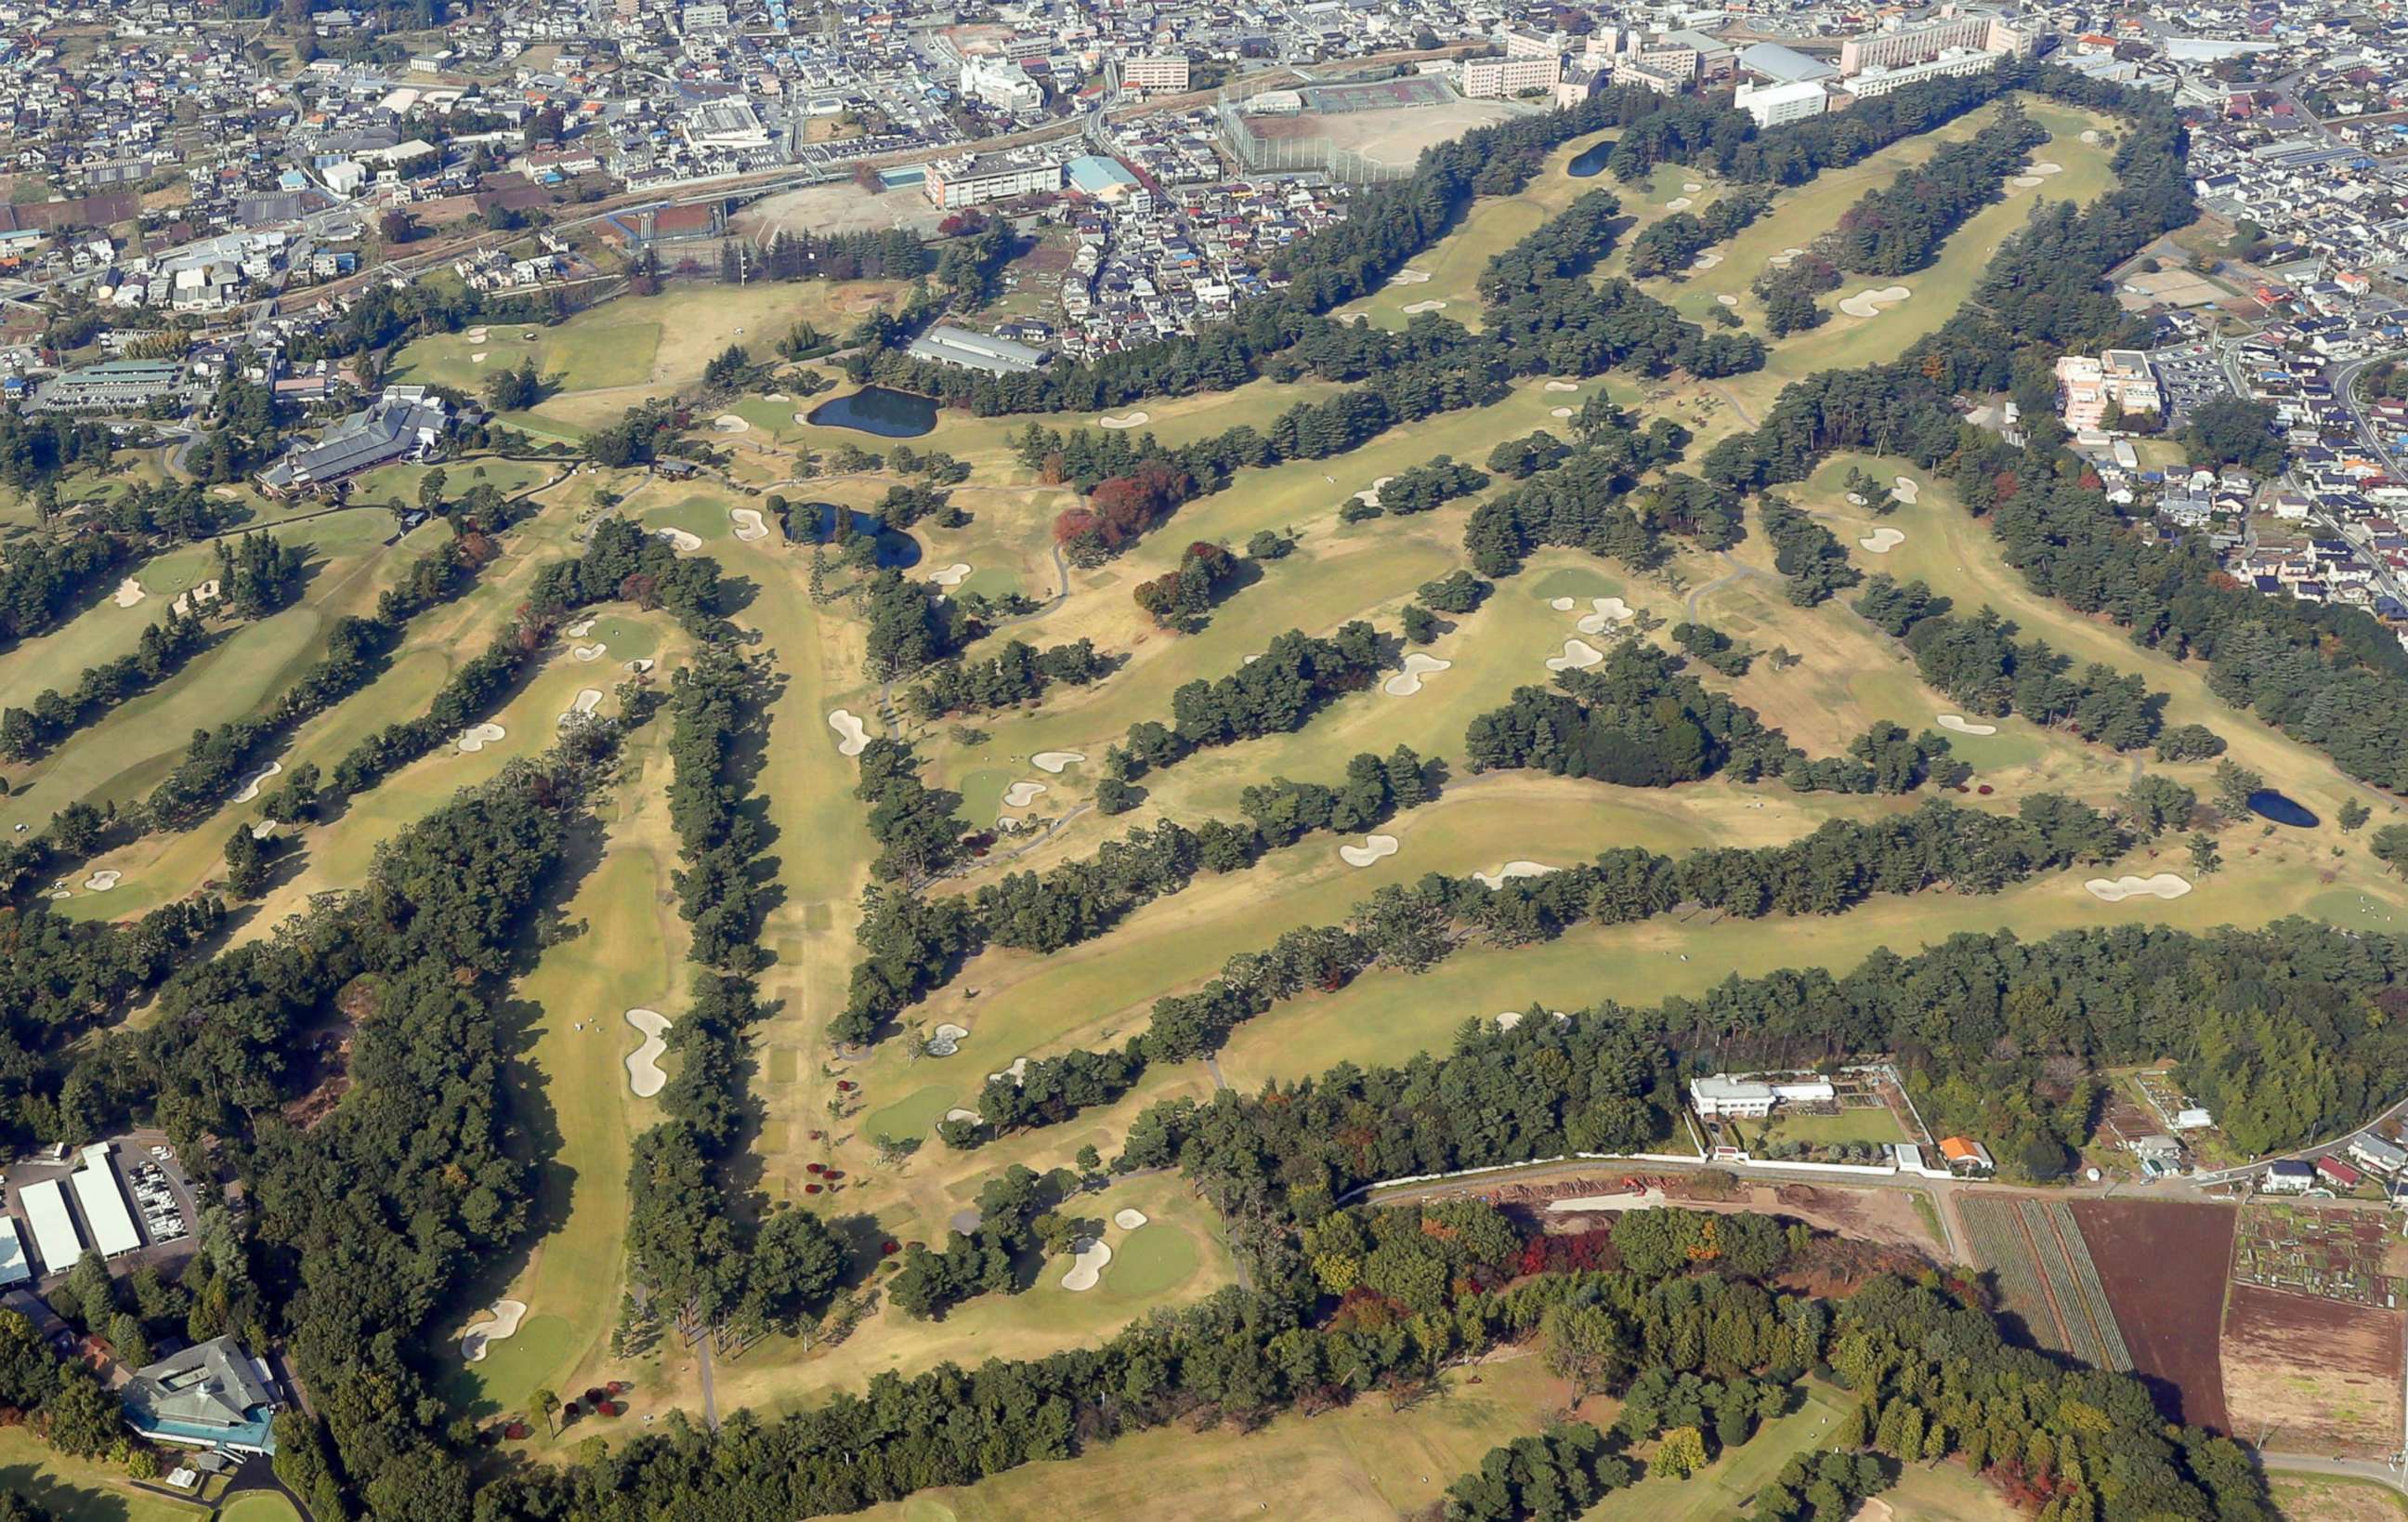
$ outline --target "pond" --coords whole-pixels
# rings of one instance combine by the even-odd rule
[[[1568,173],[1574,178],[1589,178],[1599,174],[1606,166],[1614,146],[1614,140],[1607,139],[1594,145],[1572,159],[1568,166]]]
[[[936,427],[938,407],[933,398],[873,385],[823,403],[808,414],[808,422],[817,425],[850,428],[883,438],[897,438],[922,437]]]
[[[2316,814],[2281,792],[2271,789],[2261,789],[2249,795],[2245,802],[2251,811],[2277,824],[2298,827],[2314,827],[2321,822]]]
[[[850,533],[875,537],[877,544],[877,568],[908,568],[919,563],[923,553],[917,540],[908,534],[887,529],[874,514],[856,510],[850,513]],[[829,543],[837,537],[839,515],[846,510],[826,501],[794,505],[789,510],[796,523],[809,525],[814,542]]]

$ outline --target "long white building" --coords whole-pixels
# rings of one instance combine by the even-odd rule
[[[84,1167],[72,1175],[77,1199],[103,1257],[113,1257],[139,1248],[143,1243],[109,1160],[109,1144],[103,1142],[85,1147],[82,1154]]]
[[[34,1236],[36,1251],[46,1271],[58,1273],[72,1268],[83,1250],[82,1240],[66,1203],[64,1185],[60,1180],[50,1179],[21,1189],[19,1197]]]

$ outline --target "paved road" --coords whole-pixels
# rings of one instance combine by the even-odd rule
[[[2380,1460],[2357,1460],[2275,1452],[2261,1452],[2260,1457],[2266,1470],[2274,1472],[2315,1474],[2372,1481],[2408,1493],[2408,1481],[2397,1468]]]

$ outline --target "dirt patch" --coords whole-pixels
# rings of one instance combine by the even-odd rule
[[[1553,1200],[1605,1195],[1632,1187],[1661,1190],[1669,1206],[1724,1213],[1749,1212],[1780,1215],[1883,1249],[1912,1256],[1918,1263],[1939,1261],[1940,1249],[1906,1191],[1747,1183],[1707,1199],[1695,1184],[1714,1174],[1680,1173],[1668,1175],[1597,1174],[1524,1185],[1508,1185],[1484,1194],[1496,1204],[1542,1207]],[[1547,1214],[1549,1228],[1578,1232],[1611,1224],[1611,1215],[1565,1212]]]
[[[2217,1347],[2223,1309],[2224,1268],[2229,1262],[2237,1213],[2229,1206],[2132,1200],[2077,1200],[2071,1204],[2137,1373],[2143,1376],[2166,1418],[2229,1433],[2230,1427]]]
[[[2222,1335],[2222,1376],[2230,1419],[2244,1436],[2286,1450],[2364,1457],[2381,1457],[2398,1449],[2402,1421],[2402,1314],[2251,1285],[2234,1285],[2227,1306]]]

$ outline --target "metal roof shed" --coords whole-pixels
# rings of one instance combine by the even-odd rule
[[[143,1245],[110,1163],[108,1143],[96,1143],[83,1150],[84,1168],[71,1176],[83,1215],[104,1257],[113,1257]]]
[[[34,1273],[12,1218],[0,1215],[0,1288],[33,1280]]]
[[[46,1271],[63,1273],[73,1266],[82,1251],[82,1240],[65,1202],[62,1181],[52,1178],[21,1189],[20,1196],[28,1224],[33,1229],[36,1250]]]

